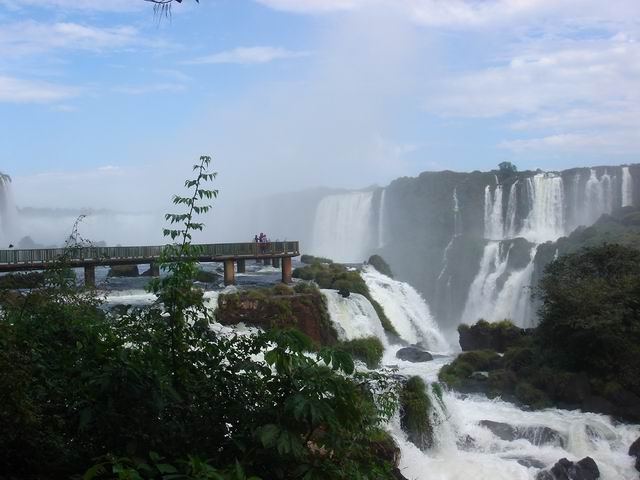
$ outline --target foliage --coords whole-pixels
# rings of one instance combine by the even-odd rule
[[[379,339],[374,336],[369,337],[360,338],[342,342],[339,343],[336,348],[347,352],[357,359],[361,360],[371,369],[378,368],[380,365],[384,351],[384,347]]]
[[[516,166],[513,163],[506,161],[499,163],[498,167],[500,174],[502,178],[507,178],[511,176],[516,174],[518,170]]]
[[[429,413],[431,409],[431,401],[427,392],[425,383],[420,377],[412,376],[406,382],[403,386],[400,395],[401,426],[408,436],[409,440],[422,449],[426,449],[431,447],[433,443],[432,433],[432,428],[429,417]]]
[[[367,263],[374,267],[378,272],[391,278],[393,278],[393,274],[390,267],[386,261],[379,255],[372,255],[369,259]]]
[[[385,331],[392,334],[397,335],[397,331],[385,313],[381,305],[372,298],[368,287],[359,272],[349,270],[344,265],[333,263],[328,265],[315,262],[313,264],[298,268],[293,271],[293,277],[309,281],[315,281],[320,288],[338,290],[342,296],[347,297],[347,293],[356,293],[365,296],[370,302],[376,311],[378,316]]]
[[[539,284],[538,295],[542,303],[540,310],[540,323],[537,333],[545,355],[558,366],[569,371],[586,371],[595,376],[615,376],[617,382],[640,395],[640,274],[640,251],[618,245],[606,245],[586,248],[579,252],[561,257],[547,266],[544,277]]]
[[[118,315],[104,311],[92,290],[79,290],[67,276],[49,272],[45,288],[25,293],[16,302],[6,303],[0,313],[0,426],[0,477],[33,478],[64,478],[86,471],[86,478],[184,478],[237,480],[246,478],[283,479],[390,479],[391,463],[371,453],[370,440],[396,410],[395,383],[383,372],[357,373],[349,354],[329,347],[309,355],[309,339],[294,331],[275,331],[254,335],[218,336],[210,327],[210,314],[203,304],[202,291],[193,286],[196,250],[191,244],[191,231],[202,228],[194,216],[209,209],[199,201],[214,198],[218,192],[200,186],[216,176],[207,170],[210,160],[204,156],[196,169],[196,180],[186,182],[194,195],[174,198],[174,203],[187,206],[187,213],[168,215],[167,220],[183,226],[164,232],[177,242],[166,247],[161,260],[168,277],[155,280],[150,288],[160,299],[153,306],[127,309]]]
[[[301,255],[301,263],[310,265],[315,263],[319,263],[332,264],[333,260],[323,257],[318,257],[306,254]]]

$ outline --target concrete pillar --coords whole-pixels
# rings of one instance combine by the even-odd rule
[[[149,268],[150,274],[152,277],[156,277],[160,276],[160,268],[158,264],[156,263],[151,263]]]
[[[267,258],[263,259],[263,265],[266,266],[270,266],[271,264],[271,260],[270,258]]]
[[[84,276],[85,286],[88,287],[95,287],[96,283],[95,276],[95,266],[91,265],[88,265],[84,266]]]
[[[273,258],[272,261],[272,266],[275,268],[279,268],[280,266],[280,258]]]
[[[245,273],[246,271],[246,264],[245,259],[238,259],[236,264],[237,266],[237,272],[240,273]]]
[[[230,285],[235,284],[235,274],[234,261],[231,259],[227,260],[224,260],[224,285]]]
[[[291,257],[284,257],[286,258],[282,258],[282,282],[286,284],[287,284],[291,283],[292,279],[292,262]]]

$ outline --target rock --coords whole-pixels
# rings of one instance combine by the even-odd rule
[[[411,362],[416,363],[429,361],[433,360],[433,356],[428,352],[412,346],[402,348],[396,353],[396,357],[402,360]]]
[[[512,459],[517,461],[521,465],[527,468],[531,468],[542,469],[545,467],[545,463],[535,458],[526,456],[524,457],[504,457],[507,459]]]
[[[557,431],[551,428],[545,426],[523,427],[515,427],[505,423],[486,420],[481,420],[480,425],[487,428],[499,438],[506,441],[513,441],[519,439],[523,439],[527,440],[534,445],[539,446],[549,444],[554,444],[563,447],[565,443],[564,437]]]
[[[501,439],[507,441],[512,441],[516,439],[516,429],[512,426],[506,423],[498,422],[487,420],[482,420],[478,423],[482,426],[488,429],[495,435]]]
[[[109,278],[120,277],[139,277],[139,271],[137,265],[114,265],[109,269],[108,276]]]
[[[202,283],[215,283],[219,282],[221,277],[216,273],[203,270],[198,270],[196,275],[195,280]]]
[[[467,434],[457,439],[456,443],[459,449],[468,451],[476,448],[476,441],[474,438]]]
[[[549,471],[539,472],[536,476],[536,480],[596,480],[600,478],[600,473],[596,463],[591,457],[586,457],[577,462],[572,462],[565,458],[560,459]]]
[[[469,378],[478,381],[487,381],[489,377],[489,373],[485,371],[474,371]]]
[[[635,468],[640,472],[640,436],[631,446],[628,453],[631,456],[637,457],[636,458]]]

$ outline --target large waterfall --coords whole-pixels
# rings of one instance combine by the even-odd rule
[[[373,192],[354,192],[350,193],[330,195],[322,199],[318,205],[315,217],[311,253],[331,258],[336,261],[347,263],[354,262],[362,262],[366,259],[369,248],[377,244],[378,238],[374,234],[372,208]]]
[[[6,248],[5,242],[12,241],[11,234],[15,230],[16,216],[16,210],[13,202],[11,190],[11,180],[9,176],[0,172],[0,239],[1,243],[0,248]]]
[[[633,183],[629,169],[630,168],[626,166],[622,168],[622,177],[621,188],[622,206],[624,207],[633,205]]]

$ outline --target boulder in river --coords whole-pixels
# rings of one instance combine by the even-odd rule
[[[596,480],[600,478],[600,473],[596,463],[591,457],[586,457],[577,462],[572,462],[565,458],[560,459],[550,470],[540,471],[536,476],[536,480]]]
[[[499,438],[506,441],[512,441],[520,439],[524,439],[537,446],[550,444],[554,444],[563,447],[565,443],[564,437],[557,431],[549,427],[543,426],[529,426],[515,427],[506,423],[487,420],[481,420],[480,425],[487,428]]]
[[[628,453],[631,456],[637,457],[636,458],[635,468],[640,472],[640,436],[631,446]]]
[[[433,360],[433,356],[428,352],[416,347],[411,346],[405,347],[397,351],[396,357],[402,360],[411,362],[416,363],[425,362]]]

